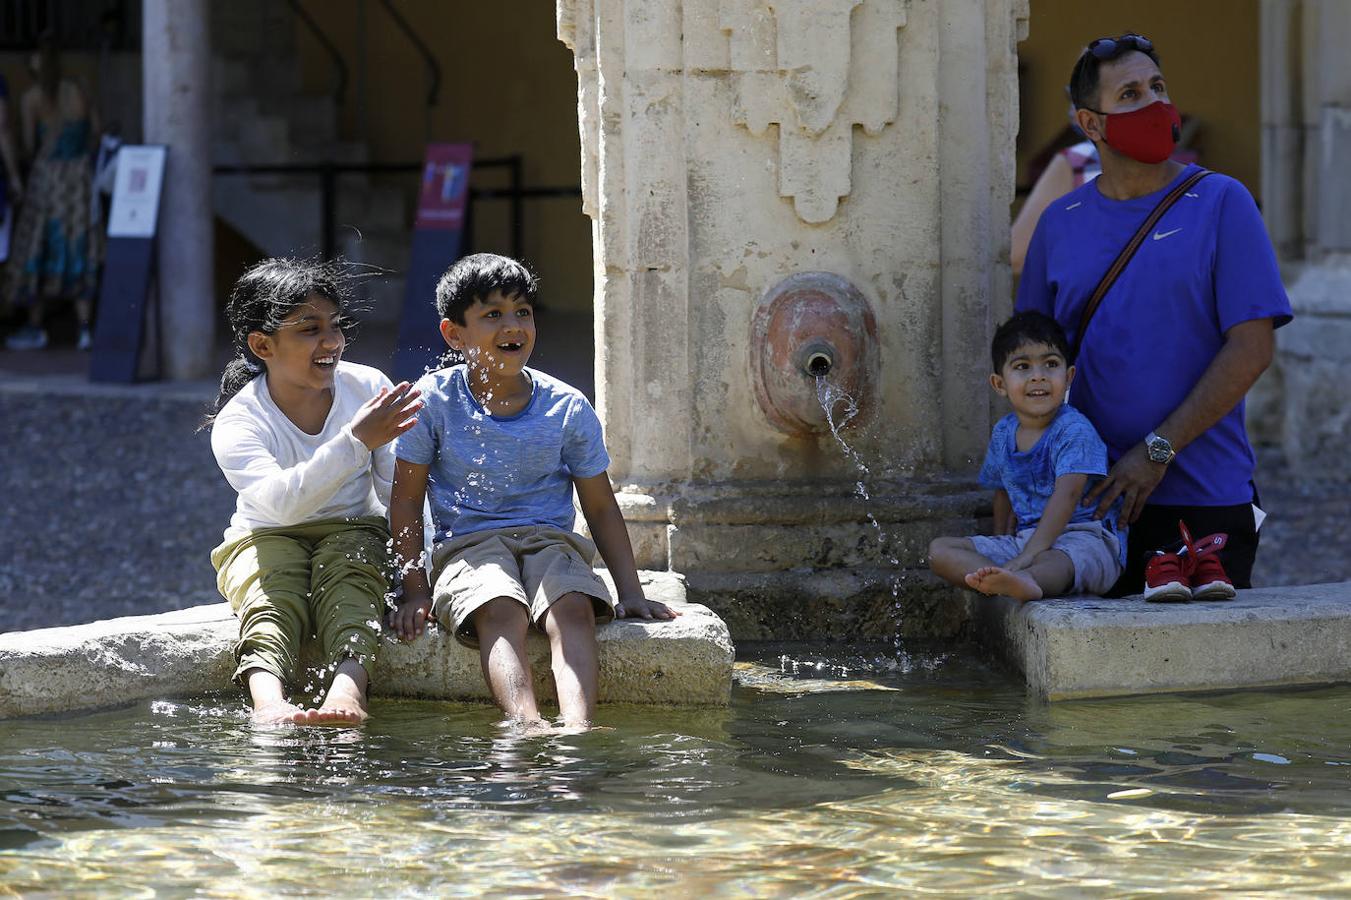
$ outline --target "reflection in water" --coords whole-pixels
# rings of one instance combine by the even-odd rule
[[[377,701],[363,730],[251,728],[238,698],[142,704],[126,710],[67,719],[8,722],[0,733],[0,884],[16,893],[276,895],[498,893],[638,894],[648,892],[849,895],[916,889],[984,894],[1214,893],[1268,889],[1326,894],[1350,890],[1351,689],[1100,701],[1046,706],[1027,701],[1020,684],[963,652],[765,645],[740,664],[730,710],[673,710],[604,706],[602,730],[530,735],[503,730],[490,706]]]

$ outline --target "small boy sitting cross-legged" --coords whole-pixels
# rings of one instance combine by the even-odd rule
[[[578,390],[526,365],[536,342],[536,278],[518,261],[491,254],[476,254],[455,262],[440,279],[435,295],[441,335],[465,362],[430,373],[418,382],[426,404],[415,426],[397,441],[390,514],[395,554],[403,573],[403,599],[391,619],[395,631],[406,641],[421,633],[430,614],[462,643],[477,648],[491,695],[511,720],[529,725],[540,722],[525,641],[532,626],[548,636],[562,722],[584,728],[594,716],[598,681],[596,625],[616,616],[671,620],[678,613],[643,596],[626,528],[606,474],[609,463],[598,416]],[[424,497],[429,497],[435,528],[431,586],[422,567]],[[617,604],[591,566],[597,549],[608,566],[619,594]],[[574,489],[595,543],[574,532]]]
[[[1017,313],[997,330],[992,343],[993,373],[989,379],[994,391],[1008,399],[1013,411],[995,425],[980,476],[981,485],[994,489],[994,536],[939,537],[930,544],[930,569],[952,584],[969,587],[987,595],[1005,595],[1024,601],[1075,593],[1104,595],[1122,572],[1125,537],[1117,522],[1117,508],[1095,521],[1093,508],[1080,504],[1091,482],[1107,473],[1107,448],[1088,419],[1064,401],[1074,373],[1067,336],[1053,319],[1037,312]]]

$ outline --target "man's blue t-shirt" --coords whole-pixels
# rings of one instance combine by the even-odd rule
[[[413,428],[396,438],[396,458],[429,467],[428,494],[436,531],[435,542],[486,529],[542,525],[569,531],[575,522],[572,478],[588,478],[604,472],[611,463],[604,446],[600,421],[587,399],[574,388],[535,369],[525,369],[534,386],[527,406],[513,417],[490,416],[467,389],[465,364],[429,373],[415,384],[425,403]]]
[[[1277,328],[1291,319],[1291,309],[1261,217],[1247,189],[1233,179],[1213,172],[1182,197],[1162,218],[1104,298],[1082,340],[1070,402],[1087,416],[1107,445],[1111,463],[1141,441],[1182,403],[1220,350],[1226,330],[1248,320],[1272,318]],[[1124,201],[1107,199],[1092,181],[1051,203],[1041,217],[1031,242],[1019,288],[1017,311],[1035,310],[1055,317],[1074,342],[1084,304],[1113,260],[1164,195],[1198,168],[1191,165],[1170,184],[1156,193]],[[1255,458],[1246,436],[1242,402],[1177,455],[1148,501],[1153,504],[1221,506],[1251,502]]]
[[[1016,445],[1017,415],[1011,413],[1000,419],[993,429],[985,460],[979,475],[980,483],[987,488],[1006,490],[1020,529],[1036,527],[1053,492],[1057,478],[1069,474],[1082,474],[1101,477],[1107,473],[1107,449],[1086,417],[1069,405],[1063,405],[1031,449],[1019,452]],[[1085,507],[1077,504],[1069,523],[1092,522],[1096,506]],[[1119,507],[1115,504],[1103,520],[1106,527],[1116,531]],[[1096,479],[1091,476],[1086,491]]]

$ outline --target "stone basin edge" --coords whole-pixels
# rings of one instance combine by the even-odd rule
[[[973,605],[975,636],[1025,677],[1030,695],[1049,702],[1170,693],[1202,693],[1235,690],[1322,686],[1351,683],[1351,582],[1242,590],[1234,601],[1151,604],[1138,597],[1108,600],[1091,596],[1022,604],[1003,596]]]
[[[0,719],[46,714],[88,712],[151,699],[186,697],[231,689],[237,621],[224,601],[160,614],[125,617],[77,625],[0,634]],[[620,620],[599,626],[597,633],[600,655],[599,702],[695,706],[727,706],[730,696],[735,652],[726,623],[704,605],[687,602],[683,578],[671,572],[641,572],[647,595],[679,609],[683,615],[673,621]],[[372,674],[372,696],[489,703],[477,655],[434,626],[415,641],[405,645],[387,634]],[[544,635],[532,634],[529,647],[538,695],[546,701],[554,699]]]

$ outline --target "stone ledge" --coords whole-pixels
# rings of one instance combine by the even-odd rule
[[[95,709],[146,699],[192,695],[229,688],[238,623],[224,602],[156,615],[129,617],[75,626],[0,634],[0,718]],[[679,608],[684,615],[671,622],[616,621],[598,628],[600,654],[599,701],[696,706],[729,703],[734,652],[727,626],[705,606],[686,602],[683,579],[670,572],[642,572],[647,596]],[[480,671],[478,655],[434,628],[407,646],[390,638],[382,647],[371,677],[374,696],[486,701],[490,699]],[[530,653],[539,697],[553,699],[546,638],[537,634],[531,636]]]
[[[686,576],[690,598],[707,605],[726,622],[734,640],[779,641],[891,641],[898,637],[953,640],[965,636],[972,592],[950,586],[925,570],[853,567],[816,570],[791,570],[775,572],[693,573]]]
[[[973,604],[973,626],[979,639],[1000,653],[1025,676],[1029,691],[1044,700],[1058,700],[1351,682],[1351,582],[1240,591],[1235,601],[1153,605],[1137,597],[1116,600],[1077,598],[1022,604],[1002,596]]]

